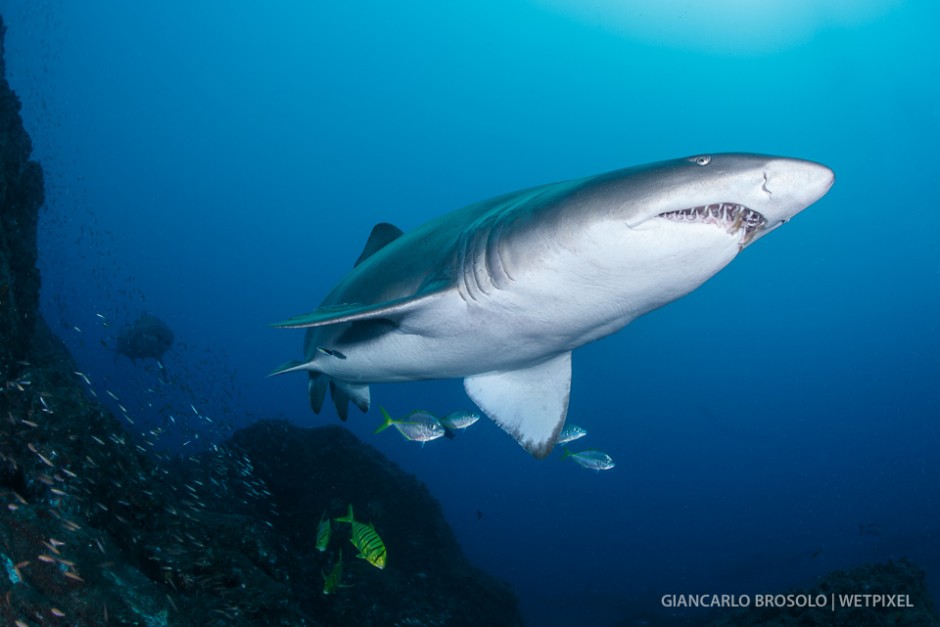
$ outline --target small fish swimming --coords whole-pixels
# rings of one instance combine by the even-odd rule
[[[394,425],[405,439],[423,443],[437,439],[444,436],[446,432],[445,428],[435,416],[429,412],[422,410],[416,410],[405,416],[403,420],[394,420],[384,408],[380,408],[384,418],[384,423],[373,433],[377,434]]]
[[[567,443],[578,439],[587,435],[587,431],[578,425],[570,424],[562,429],[555,443],[556,447],[558,445]]]
[[[440,419],[440,422],[445,428],[454,430],[465,429],[476,423],[480,418],[480,414],[468,411],[455,411]]]
[[[465,429],[477,422],[481,416],[477,413],[465,411],[452,412],[439,420],[444,428],[446,438],[451,439],[455,438],[459,429]]]
[[[576,453],[571,453],[567,449],[561,459],[570,458],[583,467],[597,471],[604,470],[608,470],[614,468],[615,464],[609,455],[599,450],[587,450]]]
[[[321,552],[326,551],[328,545],[331,537],[331,528],[330,519],[326,516],[326,512],[325,510],[317,527],[316,540],[316,549]]]
[[[352,532],[351,542],[359,552],[358,557],[363,559],[379,569],[384,569],[387,561],[387,552],[384,544],[371,523],[367,525],[354,519],[353,506],[349,503],[347,516],[334,519],[338,522],[346,522],[351,524]]]
[[[323,594],[326,595],[332,594],[340,587],[350,587],[341,582],[343,573],[342,556],[342,551],[340,551],[339,556],[336,562],[328,575],[321,572],[324,582]]]

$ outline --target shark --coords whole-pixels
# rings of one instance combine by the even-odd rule
[[[114,350],[115,358],[119,355],[124,355],[136,364],[136,360],[151,358],[157,361],[162,370],[162,355],[173,345],[174,335],[172,331],[161,319],[145,313],[132,324],[127,326],[122,330],[117,339],[117,346]]]
[[[470,399],[535,458],[547,457],[564,425],[570,401],[573,350],[621,330],[632,321],[695,290],[733,260],[743,250],[824,196],[835,181],[833,170],[814,161],[745,153],[694,155],[516,191],[443,214],[406,233],[387,222],[375,225],[357,262],[313,311],[272,325],[283,328],[305,328],[303,360],[287,362],[272,373],[308,372],[308,395],[312,411],[320,413],[328,389],[339,418],[346,419],[350,402],[364,412],[370,405],[370,384],[460,377]]]

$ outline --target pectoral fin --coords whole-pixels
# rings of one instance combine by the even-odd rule
[[[534,366],[521,370],[487,373],[466,378],[464,384],[466,392],[479,407],[504,430],[514,437],[524,448],[537,458],[544,458],[550,452],[565,421],[569,400],[571,380],[571,353],[567,352]]]
[[[436,282],[421,288],[416,294],[375,304],[352,303],[323,306],[311,312],[271,325],[280,328],[296,328],[315,327],[380,318],[395,318],[419,309],[423,307],[440,293],[451,286],[445,282]]]

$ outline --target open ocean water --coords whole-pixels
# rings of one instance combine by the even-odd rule
[[[554,454],[538,462],[485,418],[457,438],[416,445],[387,432],[375,436],[381,404],[397,417],[417,408],[441,413],[474,408],[458,380],[374,385],[370,412],[353,411],[345,426],[429,485],[471,562],[512,585],[528,625],[632,625],[682,619],[682,611],[663,607],[663,594],[776,594],[861,563],[906,557],[926,569],[934,598],[940,591],[940,157],[940,6],[928,0],[641,2],[550,0],[365,3],[0,0],[7,29],[7,69],[48,185],[39,231],[44,313],[86,373],[144,423],[168,425],[164,444],[172,451],[205,446],[260,418],[284,418],[303,427],[338,423],[333,407],[311,414],[303,375],[265,376],[284,360],[301,358],[302,332],[267,325],[313,309],[356,260],[373,223],[390,221],[406,231],[441,213],[512,190],[680,156],[731,151],[774,154],[821,161],[836,171],[836,183],[825,198],[753,246],[699,290],[574,353],[569,421],[588,429],[583,445],[610,453],[617,467],[595,474]],[[177,343],[163,358],[170,386],[152,361],[134,367],[111,352],[120,328],[148,311],[172,327]]]

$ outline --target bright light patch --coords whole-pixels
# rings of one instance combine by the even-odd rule
[[[785,48],[809,39],[821,30],[856,26],[878,18],[901,4],[902,0],[592,0],[534,0],[539,4],[565,14],[577,17],[642,42],[682,49],[723,53],[744,53],[765,52]]]

